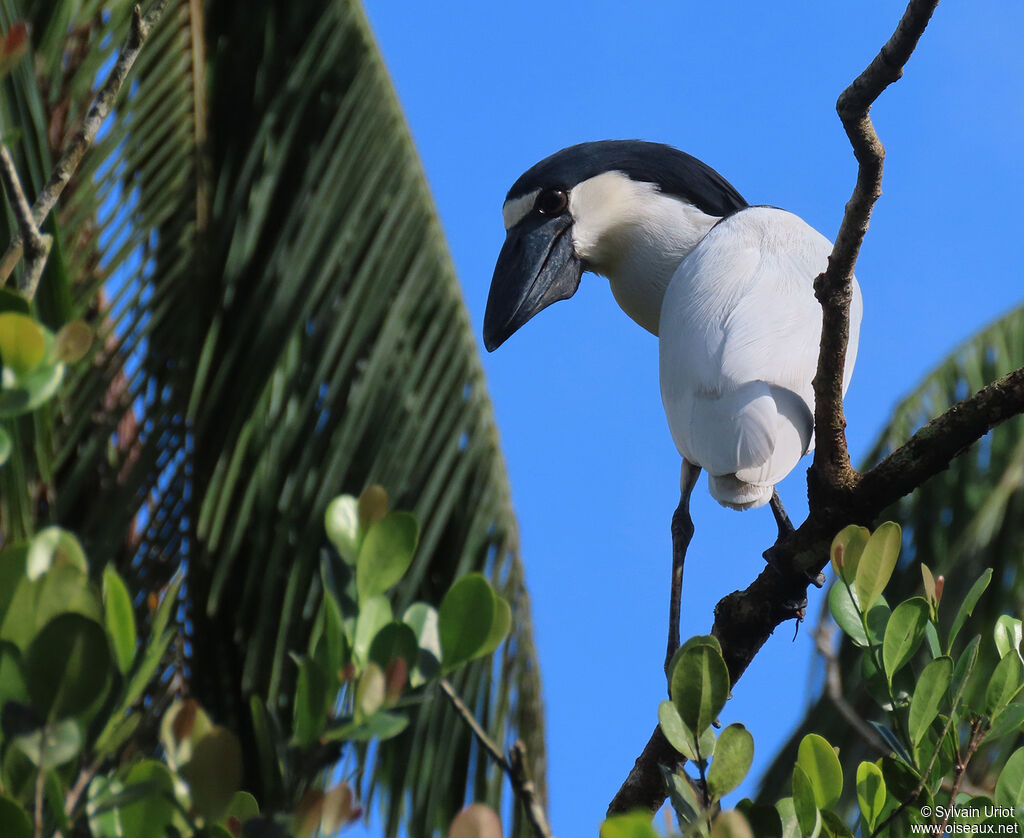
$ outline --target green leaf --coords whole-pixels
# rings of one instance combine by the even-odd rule
[[[351,720],[327,729],[323,737],[323,741],[337,741],[368,742],[375,739],[386,740],[399,735],[408,725],[409,721],[406,717],[383,711],[379,711],[361,721]]]
[[[833,810],[824,810],[820,812],[821,818],[821,830],[820,835],[824,838],[854,838],[853,834],[840,817]]]
[[[709,727],[702,733],[696,745],[694,734],[681,718],[672,701],[665,700],[660,703],[658,712],[659,724],[663,734],[671,745],[686,758],[694,762],[708,759],[714,754],[716,747],[716,737],[713,728]]]
[[[931,661],[926,665],[918,680],[910,705],[908,725],[911,742],[915,747],[919,744],[938,713],[942,702],[952,681],[953,671],[953,660],[947,656],[942,656]]]
[[[30,760],[38,768],[44,771],[48,771],[69,761],[79,754],[83,744],[82,734],[78,724],[74,720],[68,719],[51,725],[47,725],[35,732],[15,737],[13,742]]]
[[[359,549],[357,564],[357,588],[360,602],[387,591],[402,578],[410,565],[414,556],[419,536],[419,526],[415,515],[405,512],[392,512],[370,525]]]
[[[865,527],[854,525],[848,525],[836,535],[832,542],[830,550],[830,558],[833,569],[839,579],[849,585],[853,584],[862,554],[870,536],[870,531]]]
[[[481,654],[490,640],[498,609],[494,592],[484,575],[474,573],[462,577],[455,582],[445,596],[439,609],[439,630],[442,653],[442,663],[444,671],[449,671]]]
[[[76,614],[63,614],[50,621],[34,639],[25,654],[24,669],[29,693],[38,710],[49,719],[59,719],[83,712],[101,698],[106,691],[110,679],[112,663],[107,643],[106,633],[96,622]]]
[[[393,620],[391,606],[388,600],[382,596],[377,596],[360,603],[360,610],[356,623],[353,647],[353,656],[358,664],[363,665],[369,660],[369,652],[373,640],[381,629]]]
[[[686,649],[678,658],[671,674],[670,689],[671,698],[682,720],[688,727],[699,735],[707,729],[717,717],[728,698],[730,687],[729,673],[723,658],[712,646],[697,645]]]
[[[818,806],[816,804],[816,795],[811,780],[798,762],[794,767],[793,774],[793,810],[802,836],[815,836],[820,833],[821,823],[821,818]]]
[[[960,655],[956,663],[950,689],[950,695],[952,699],[951,706],[954,712],[958,712],[958,703],[963,694],[969,679],[973,672],[978,659],[981,639],[980,635],[976,635]]]
[[[200,814],[209,821],[216,821],[229,806],[242,781],[242,753],[240,744],[235,734],[225,728],[217,726],[195,744],[191,760],[182,767],[180,773],[189,785],[192,802]]]
[[[87,560],[78,539],[71,533],[57,526],[49,526],[38,532],[30,543],[26,566],[26,574],[30,580],[37,580],[54,566],[69,565],[84,573],[88,572]]]
[[[688,776],[683,768],[673,771],[662,764],[659,768],[665,786],[668,790],[669,801],[679,820],[680,824],[684,827],[695,823],[701,819],[703,808],[701,803],[697,799]]]
[[[496,813],[488,806],[474,802],[459,812],[451,823],[448,834],[448,838],[502,838],[502,828],[501,821]]]
[[[0,834],[7,838],[32,838],[33,834],[32,823],[27,812],[14,800],[0,793]]]
[[[35,369],[41,364],[46,353],[47,343],[44,328],[29,316],[11,311],[0,312],[0,362],[13,371],[15,375],[21,377]]]
[[[885,522],[872,533],[859,559],[853,586],[856,592],[857,600],[863,610],[869,610],[888,583],[898,560],[901,542],[901,530],[898,524],[891,522]]]
[[[356,722],[363,721],[377,712],[384,703],[386,691],[386,681],[384,673],[378,665],[371,661],[366,667],[359,680],[356,690],[354,704]]]
[[[754,741],[748,730],[741,724],[734,723],[723,729],[719,735],[714,752],[714,757],[707,775],[708,791],[716,798],[721,798],[739,786],[749,770],[752,763],[754,752]]]
[[[233,817],[244,823],[246,821],[253,818],[257,818],[260,814],[260,809],[257,801],[253,795],[244,791],[239,791],[235,793],[224,814],[222,820]]]
[[[10,457],[12,450],[12,442],[10,437],[6,430],[0,425],[0,466],[2,466]]]
[[[414,631],[419,648],[415,665],[410,672],[410,685],[414,688],[420,686],[439,674],[441,655],[438,612],[433,607],[424,603],[414,603],[405,612],[402,619]]]
[[[397,659],[403,659],[411,672],[417,661],[419,650],[416,636],[412,629],[403,622],[394,621],[382,627],[372,641],[369,652],[369,660],[375,663],[383,670],[393,661]]]
[[[1022,672],[1024,668],[1018,655],[1014,651],[1005,655],[996,666],[992,674],[985,692],[984,706],[986,715],[994,718],[1010,703],[1020,690],[1022,685]]]
[[[800,824],[796,813],[794,799],[793,797],[781,798],[776,802],[775,807],[780,819],[781,825],[781,834],[782,838],[802,838],[802,834]]]
[[[887,624],[883,641],[882,655],[885,672],[890,684],[895,673],[908,662],[921,644],[930,613],[930,606],[923,597],[912,597],[896,606]]]
[[[819,808],[829,808],[835,805],[842,793],[843,777],[842,768],[834,750],[827,740],[816,734],[808,734],[802,739],[798,749],[797,765],[804,770],[813,792],[815,805]]]
[[[359,527],[358,504],[357,499],[350,495],[342,495],[335,498],[328,504],[325,514],[325,529],[328,537],[341,557],[350,564],[355,564],[359,554],[360,531]]]
[[[168,827],[174,823],[177,810],[175,803],[175,780],[166,766],[155,760],[144,760],[133,765],[125,778],[123,791],[117,792],[116,800],[120,797],[120,803],[116,807],[119,811],[125,838],[165,838]],[[109,799],[104,802],[109,806],[114,800]],[[99,805],[93,809],[98,812]]]
[[[125,673],[130,667],[134,657],[137,639],[132,602],[126,586],[113,565],[108,564],[104,570],[103,579],[103,596],[106,628],[110,638],[116,662],[121,673]]]
[[[184,571],[178,570],[163,591],[158,605],[150,623],[150,642],[162,636],[166,627],[168,626],[178,607],[180,590],[184,580]]]
[[[920,565],[924,595],[926,599],[934,609],[937,605],[936,585],[933,573],[923,561]]]
[[[1016,701],[1011,703],[994,719],[991,727],[982,740],[983,744],[996,741],[1008,735],[1019,733],[1024,727],[1024,701]]]
[[[33,411],[52,397],[56,392],[63,378],[65,367],[63,363],[49,364],[43,363],[30,372],[17,376],[15,380],[0,388],[0,418],[9,418]]]
[[[870,831],[874,831],[885,805],[886,797],[886,786],[881,769],[873,763],[867,762],[861,762],[857,770],[856,781],[857,797],[861,812]]]
[[[293,707],[293,730],[292,741],[301,748],[307,747],[317,740],[325,728],[329,709],[328,704],[327,674],[311,659],[305,656],[295,656],[299,669]]]
[[[851,595],[852,590],[840,581],[831,586],[829,593],[829,604],[832,615],[838,625],[854,644],[864,647],[874,644],[880,644],[891,613],[884,597],[879,597],[867,614],[867,633],[856,604]]]
[[[994,799],[997,806],[1014,809],[1015,814],[1020,813],[1024,803],[1024,748],[1017,748],[1005,763],[996,783]]]
[[[600,838],[658,838],[658,834],[651,824],[651,814],[642,812],[635,812],[621,815],[616,815],[605,820],[600,827]]]
[[[953,644],[968,616],[972,614],[975,606],[991,581],[993,573],[991,568],[988,568],[971,587],[962,603],[952,624],[946,646],[947,652],[951,652]]]
[[[1005,614],[998,617],[994,630],[994,639],[1000,658],[1004,657],[1011,649],[1019,655],[1022,636],[1022,624],[1020,620]]]

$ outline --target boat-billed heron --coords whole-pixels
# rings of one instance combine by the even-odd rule
[[[670,146],[635,140],[587,142],[561,150],[533,166],[510,187],[503,208],[506,237],[495,268],[485,314],[484,343],[491,352],[544,307],[573,295],[585,270],[606,276],[617,303],[635,322],[659,338],[661,394],[672,437],[683,459],[680,502],[673,519],[673,574],[667,666],[678,644],[679,601],[683,561],[693,528],[688,509],[690,493],[702,468],[708,473],[710,494],[723,505],[743,511],[770,503],[781,531],[791,527],[774,488],[814,446],[812,380],[817,366],[822,316],[812,288],[815,277],[826,268],[832,244],[797,216],[772,206],[749,206],[733,186],[706,164]],[[856,356],[863,301],[854,280],[843,390],[845,394]]]

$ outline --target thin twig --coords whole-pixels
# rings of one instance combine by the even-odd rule
[[[138,5],[133,9],[130,33],[109,75],[97,93],[81,125],[65,149],[32,206],[31,217],[37,231],[51,211],[93,142],[100,126],[111,111],[123,84],[152,28],[163,12],[168,0],[156,0],[144,17]],[[20,260],[26,240],[32,248],[31,236],[26,236],[21,224],[0,261],[0,286],[5,285],[16,264]],[[33,283],[27,275],[22,281],[20,291],[30,299],[34,296],[38,275]],[[33,264],[29,253],[29,267]],[[45,262],[45,257],[38,261]]]
[[[954,808],[957,795],[966,773],[967,767],[970,761],[988,730],[988,725],[984,723],[981,718],[975,718],[971,724],[971,736],[969,740],[967,750],[962,759],[956,765],[953,784],[949,798],[949,805],[945,810],[945,814],[939,826],[937,834],[941,835],[945,834],[949,819]]]
[[[808,482],[809,496],[813,504],[817,492],[826,495],[821,500],[827,503],[835,493],[848,490],[856,484],[857,476],[850,463],[845,432],[846,425],[842,402],[845,360],[849,334],[849,317],[854,269],[874,206],[881,194],[884,148],[869,116],[869,108],[888,86],[899,79],[930,19],[939,0],[911,0],[892,36],[868,66],[838,97],[837,110],[858,162],[858,173],[855,188],[846,207],[826,271],[815,280],[815,294],[823,309],[823,329],[816,374],[814,380],[816,448]]]
[[[448,680],[441,678],[438,684],[460,717],[469,728],[481,746],[508,777],[515,793],[522,804],[532,828],[535,838],[553,838],[543,807],[536,792],[536,788],[527,770],[526,749],[521,741],[516,741],[510,750],[509,758],[506,759],[500,748],[491,740],[468,707],[464,703]]]
[[[18,227],[15,237],[23,241],[26,260],[26,268],[21,290],[29,299],[33,297],[52,244],[52,237],[40,233],[27,200],[13,160],[6,145],[0,144],[0,171],[7,196],[16,216]],[[16,253],[4,255],[2,265],[9,265],[5,278],[20,258],[22,250],[20,246]]]

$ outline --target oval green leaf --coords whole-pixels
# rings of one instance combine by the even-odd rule
[[[691,730],[700,735],[712,724],[724,706],[729,694],[730,682],[728,670],[721,654],[710,645],[695,645],[685,650],[678,658],[671,674],[670,695],[681,719]]]
[[[445,596],[439,609],[439,630],[444,671],[449,671],[479,655],[490,637],[497,613],[496,595],[485,577],[477,572],[462,577],[455,582]]]
[[[9,458],[12,451],[12,442],[10,436],[4,428],[0,425],[0,466],[2,466]]]
[[[1011,649],[1019,655],[1022,636],[1022,621],[1005,614],[997,619],[994,631],[994,640],[1001,659]]]
[[[24,670],[29,694],[40,713],[51,719],[58,719],[84,712],[106,692],[112,664],[105,631],[94,621],[78,614],[66,613],[58,616],[49,622],[32,641],[25,655]]]
[[[357,567],[357,586],[359,602],[384,593],[402,578],[412,561],[419,539],[419,526],[415,515],[405,512],[392,512],[369,526],[358,552]]]
[[[884,808],[886,797],[886,788],[884,779],[881,769],[873,763],[867,762],[861,762],[857,770],[856,780],[857,796],[861,812],[868,826],[869,830],[873,831]]]
[[[328,537],[341,557],[350,564],[355,564],[359,553],[359,530],[358,501],[352,495],[342,495],[335,498],[329,503],[325,512],[325,529]]]
[[[865,527],[850,524],[837,534],[833,540],[830,550],[830,560],[834,571],[839,579],[849,584],[853,584],[862,554],[870,536],[870,531]]]
[[[872,533],[864,547],[857,566],[854,584],[858,602],[863,610],[869,610],[888,583],[898,560],[901,542],[901,530],[898,524],[891,522],[885,522]]]
[[[985,692],[984,711],[990,718],[994,718],[1010,703],[1020,690],[1022,685],[1022,672],[1024,668],[1018,655],[1012,651],[1003,656],[993,671]]]
[[[193,804],[200,814],[210,822],[217,821],[231,803],[242,782],[243,767],[241,746],[235,734],[225,728],[216,726],[195,745],[191,760],[183,766],[180,772],[188,784]]]
[[[696,762],[709,758],[714,754],[716,747],[716,738],[713,728],[707,728],[695,744],[694,734],[682,720],[672,702],[667,700],[660,703],[658,712],[659,724],[663,734],[671,745],[687,759]]]
[[[815,805],[819,808],[831,808],[839,799],[842,793],[843,775],[839,760],[833,748],[826,739],[816,734],[808,734],[802,740],[798,749],[797,765],[804,771],[813,791]]]
[[[46,353],[45,329],[30,316],[10,311],[0,313],[0,362],[20,377],[30,372],[40,365]]]
[[[920,743],[931,724],[938,714],[940,706],[945,698],[953,677],[953,663],[951,658],[943,656],[931,661],[926,665],[919,678],[911,701],[908,722],[909,732],[912,744],[916,746]]]
[[[895,673],[910,660],[921,644],[930,615],[930,606],[923,597],[913,597],[901,603],[894,609],[886,627],[882,650],[883,664],[886,676],[890,684]]]
[[[29,579],[36,580],[53,567],[64,565],[71,565],[84,573],[88,573],[88,564],[83,550],[77,538],[71,533],[57,526],[49,526],[38,532],[30,543],[26,566],[26,573]]]
[[[132,603],[126,585],[113,566],[108,564],[104,570],[103,579],[103,598],[105,622],[119,670],[123,673],[127,672],[134,658],[137,638]]]
[[[600,838],[658,838],[658,834],[651,824],[651,815],[639,812],[633,812],[627,814],[614,816],[605,820],[601,825],[599,834]]]
[[[14,800],[0,793],[0,834],[8,838],[32,838],[33,832],[32,823],[27,812]]]
[[[1011,808],[1018,814],[1024,804],[1024,748],[1018,748],[1009,758],[1001,771],[995,787],[994,799],[997,806]]]
[[[389,602],[384,596],[378,596],[361,603],[354,634],[353,655],[357,663],[361,665],[366,663],[369,659],[369,651],[373,640],[381,629],[393,620],[391,607]]]
[[[987,568],[971,587],[962,603],[952,624],[947,642],[947,652],[951,651],[955,640],[966,620],[973,612],[973,610],[981,596],[987,588],[992,578],[993,572],[991,568]]]
[[[715,748],[714,757],[707,775],[708,789],[713,796],[719,799],[739,786],[749,770],[752,763],[754,752],[754,741],[750,733],[742,724],[734,723],[723,729],[719,735]]]

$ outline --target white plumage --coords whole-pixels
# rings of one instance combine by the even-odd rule
[[[813,279],[825,269],[832,246],[828,240],[792,213],[769,207],[751,207],[730,215],[714,226],[679,264],[663,297],[659,324],[661,393],[674,443],[684,458],[708,471],[710,492],[723,505],[740,509],[759,507],[770,500],[773,488],[813,446],[813,377],[816,369],[821,329],[821,309],[813,294]],[[859,286],[854,281],[850,335],[843,386],[844,394],[856,359],[862,304]]]

